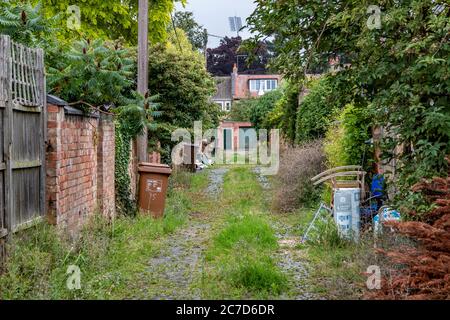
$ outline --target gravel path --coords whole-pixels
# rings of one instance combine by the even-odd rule
[[[186,226],[179,230],[174,234],[164,240],[160,254],[152,259],[148,262],[148,272],[151,285],[149,285],[145,296],[150,299],[163,300],[179,300],[183,299],[196,300],[201,299],[201,291],[193,286],[196,278],[202,275],[202,264],[203,254],[207,246],[210,239],[210,230],[214,217],[198,212],[192,212]],[[225,175],[228,169],[221,168],[209,170],[209,184],[205,191],[210,197],[216,197],[220,195]]]
[[[223,182],[224,180],[224,175],[230,170],[226,168],[217,168],[219,169],[214,169],[210,170],[209,174],[209,178],[210,182],[208,186],[205,191],[208,195],[215,197],[219,196],[222,189]]]
[[[291,286],[290,290],[278,298],[284,299],[307,300],[317,299],[310,291],[305,284],[305,280],[308,276],[305,259],[306,259],[305,252],[297,247],[300,243],[300,237],[296,236],[294,230],[288,225],[277,219],[273,219],[274,221],[273,226],[276,231],[276,236],[278,239],[279,248],[277,254],[279,267],[288,277]],[[262,175],[259,167],[255,167],[254,172],[263,189],[269,194],[267,196],[269,199],[271,187],[271,182],[267,176]]]
[[[199,261],[200,262],[207,243],[210,224],[199,221],[191,220],[189,225],[173,235],[166,240],[160,255],[153,258],[149,261],[149,272],[152,285],[151,288],[152,292],[147,292],[147,297],[151,299],[162,300],[179,300],[183,299],[196,300],[201,299],[201,294],[198,289],[192,288],[193,279],[201,272]]]

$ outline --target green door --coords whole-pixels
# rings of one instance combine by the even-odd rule
[[[232,129],[226,128],[228,129],[223,129],[223,140],[224,144],[223,147],[225,151],[230,150],[232,150]]]

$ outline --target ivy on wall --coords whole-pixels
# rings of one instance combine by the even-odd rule
[[[131,191],[131,178],[129,172],[131,145],[131,138],[124,129],[120,122],[116,120],[115,125],[115,177],[116,199],[116,208],[120,214],[129,214],[137,211],[135,202],[132,198]]]

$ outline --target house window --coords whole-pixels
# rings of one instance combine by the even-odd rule
[[[256,80],[250,80],[249,83],[250,91],[253,92],[259,92],[261,89],[264,93],[265,92],[271,91],[277,89],[278,85],[278,80],[276,79],[258,79]]]
[[[227,101],[226,103],[225,101],[225,111],[231,111],[231,102]]]
[[[220,105],[220,107],[223,111],[223,102],[219,101],[218,101],[216,103],[219,107]]]

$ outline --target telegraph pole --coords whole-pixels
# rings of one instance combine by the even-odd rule
[[[138,23],[138,81],[137,85],[138,93],[144,96],[148,93],[148,32],[149,0],[139,0]],[[139,162],[148,162],[148,154],[147,150],[148,146],[148,134],[146,126],[143,133],[137,137],[136,145],[137,147],[137,158]]]

